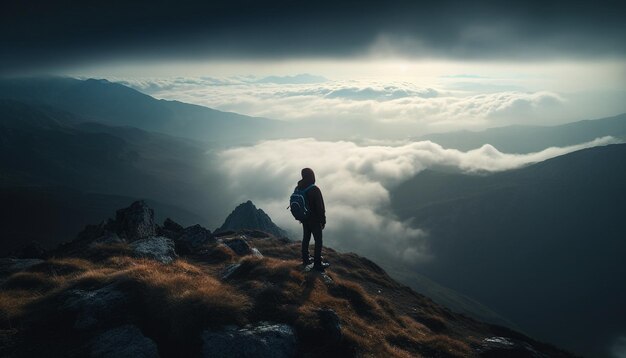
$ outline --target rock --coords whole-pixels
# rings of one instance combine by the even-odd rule
[[[116,225],[114,221],[108,220],[95,225],[86,225],[81,232],[79,232],[75,241],[92,241],[98,238],[103,236],[106,232],[110,231],[114,231]]]
[[[262,209],[257,209],[251,201],[248,201],[237,206],[233,212],[228,216],[222,226],[215,231],[217,232],[251,230],[259,232],[263,232],[271,234],[277,237],[286,237],[286,232],[275,224],[267,214]]]
[[[165,222],[164,220],[163,228],[171,231],[179,233],[183,231],[184,228],[182,226],[171,219],[170,218],[166,218]]]
[[[177,245],[182,247],[185,252],[190,253],[194,251],[194,250],[208,242],[212,237],[211,232],[205,228],[197,224],[192,226],[188,227],[183,230],[181,235],[177,238]]]
[[[67,292],[68,297],[61,308],[76,314],[76,319],[74,324],[74,328],[80,330],[86,330],[99,327],[123,318],[128,298],[124,293],[116,289],[114,285],[109,285],[92,291],[74,289]]]
[[[99,244],[115,244],[124,243],[125,241],[119,237],[116,233],[112,232],[106,231],[103,235],[97,238],[89,244],[89,247],[93,248],[97,246]]]
[[[177,257],[174,241],[164,237],[150,237],[152,238],[143,239],[135,241],[130,244],[132,250],[136,257],[147,258],[156,260],[166,264],[173,262]]]
[[[159,357],[158,350],[156,345],[153,340],[144,336],[140,330],[135,325],[125,325],[104,332],[91,340],[89,344],[89,352],[91,357],[98,358],[122,358],[126,357],[130,358],[143,357],[148,358],[155,357]]]
[[[25,270],[30,267],[38,264],[44,262],[44,260],[38,259],[28,259],[6,258],[0,258],[0,275],[6,275]]]
[[[294,357],[296,353],[296,340],[294,331],[289,325],[283,324],[275,324],[264,322],[256,325],[249,325],[243,328],[228,328],[221,331],[205,331],[202,335],[202,357],[244,357],[269,358]]]
[[[243,234],[244,233],[248,236],[255,238],[268,238],[269,236],[269,234],[263,231],[257,230],[243,230]]]
[[[154,212],[143,200],[132,203],[130,207],[118,210],[116,213],[116,219],[117,233],[123,237],[130,241],[138,240],[156,235],[156,226],[154,222]]]
[[[480,357],[518,357],[541,358],[548,358],[548,356],[535,350],[530,344],[516,339],[504,337],[495,336],[483,339],[478,350]]]
[[[225,268],[222,273],[221,278],[222,276],[222,280],[227,280],[231,275],[237,271],[237,269],[242,265],[239,263],[234,263],[236,264],[231,264],[225,267]]]
[[[316,312],[318,316],[320,321],[320,325],[322,329],[327,336],[324,341],[339,342],[342,338],[342,334],[340,320],[337,314],[331,309],[317,309]]]
[[[252,249],[246,240],[244,236],[240,236],[232,239],[224,240],[224,244],[233,250],[237,255],[242,256],[252,254]]]

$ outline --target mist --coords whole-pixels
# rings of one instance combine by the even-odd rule
[[[255,145],[232,148],[216,153],[220,171],[226,176],[227,190],[240,202],[250,199],[258,206],[268,213],[277,224],[291,232],[294,239],[298,239],[300,228],[287,209],[289,196],[299,178],[300,169],[310,167],[315,171],[318,185],[322,191],[326,203],[328,224],[325,233],[325,245],[342,250],[355,252],[390,262],[401,262],[411,267],[437,259],[429,249],[429,234],[407,221],[401,221],[391,212],[389,190],[399,184],[426,169],[444,167],[449,170],[478,175],[482,173],[510,170],[582,149],[617,143],[617,138],[603,137],[586,143],[565,147],[551,147],[536,153],[524,154],[512,154],[502,153],[490,145],[465,152],[445,148],[435,143],[428,141],[386,145],[360,145],[350,141],[324,141],[308,138],[262,141]]]

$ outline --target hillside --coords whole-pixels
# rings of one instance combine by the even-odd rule
[[[554,126],[525,126],[519,125],[487,129],[482,131],[463,131],[431,134],[415,138],[415,140],[429,140],[439,144],[446,148],[452,148],[464,151],[480,148],[485,144],[489,144],[506,153],[526,153],[537,152],[549,147],[558,147],[569,146],[586,142],[605,136],[611,136],[626,140],[626,113],[616,116],[602,119],[586,120]]]
[[[8,357],[34,356],[63,357],[99,356],[226,357],[356,356],[397,357],[567,357],[567,353],[505,328],[481,323],[451,312],[393,280],[373,262],[353,254],[326,249],[324,255],[331,264],[327,278],[316,273],[303,272],[298,262],[299,244],[264,235],[248,236],[243,232],[217,238],[199,225],[185,228],[168,219],[161,226],[154,223],[154,212],[142,202],[135,202],[130,207],[118,210],[114,219],[86,227],[76,239],[49,253],[47,259],[0,259],[0,355]]]
[[[182,222],[199,222],[205,225],[218,226],[226,214],[224,207],[233,205],[218,188],[223,186],[221,175],[212,169],[213,163],[207,153],[208,147],[198,142],[186,140],[129,127],[118,127],[85,121],[73,114],[49,107],[32,105],[8,100],[0,100],[0,191],[4,197],[2,221],[8,231],[16,235],[9,238],[11,242],[25,242],[35,230],[55,244],[76,234],[80,228],[126,201],[136,198],[149,197],[160,210]],[[45,208],[51,209],[52,216],[71,207],[63,218],[50,225],[43,221],[46,215],[29,215],[28,210],[40,212]],[[22,211],[21,199],[35,205],[35,210],[29,207]],[[96,216],[82,215],[83,208],[88,212],[95,212]],[[32,225],[10,225],[29,221]],[[8,238],[3,236],[3,246]],[[0,252],[5,252],[5,248],[0,246]]]
[[[623,204],[626,200],[626,145],[621,144],[582,150],[520,169],[494,174],[469,175],[429,171],[423,172],[393,190],[391,201],[395,212],[403,219],[412,219],[414,225],[428,232],[434,261],[414,269],[445,286],[474,298],[513,321],[525,332],[589,356],[606,356],[609,348],[623,330],[626,314],[622,306],[626,299],[626,289],[622,283],[626,273],[623,255],[626,250],[626,224],[623,219]]]
[[[0,99],[14,100],[37,106],[50,106],[74,114],[81,120],[92,121],[115,126],[131,126],[145,130],[204,141],[231,145],[235,142],[244,142],[261,138],[272,138],[288,128],[288,123],[215,110],[205,107],[175,101],[159,100],[123,85],[104,80],[92,79],[83,80],[61,77],[44,77],[38,78],[0,79]]]

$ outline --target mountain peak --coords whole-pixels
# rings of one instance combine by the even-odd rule
[[[247,229],[250,230],[257,230],[266,232],[278,237],[286,237],[287,235],[285,231],[272,222],[271,218],[261,209],[256,207],[251,200],[247,200],[247,201],[238,205],[230,214],[226,219],[222,226],[216,230],[216,233],[228,231],[235,231]]]

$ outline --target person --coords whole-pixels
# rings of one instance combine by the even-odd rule
[[[306,219],[302,223],[303,229],[302,252],[302,259],[305,266],[310,264],[309,247],[310,240],[312,234],[315,242],[314,255],[314,262],[313,270],[320,271],[325,271],[321,259],[322,243],[322,232],[326,224],[325,207],[323,197],[320,189],[316,186],[312,186],[306,193],[306,200],[309,213]],[[297,189],[304,190],[315,183],[315,175],[312,169],[308,168],[303,168],[301,172],[302,179],[297,182]]]

